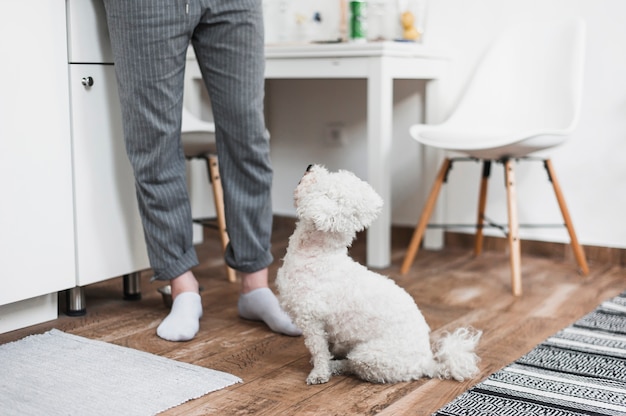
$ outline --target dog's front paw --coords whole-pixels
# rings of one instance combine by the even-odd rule
[[[328,371],[321,371],[317,369],[313,369],[308,376],[306,380],[306,381],[308,385],[317,384],[322,384],[328,382],[330,379],[331,373]]]

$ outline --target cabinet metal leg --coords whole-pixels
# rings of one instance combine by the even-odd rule
[[[140,272],[134,272],[123,276],[123,300],[141,300],[140,276]]]
[[[69,316],[82,316],[86,314],[85,299],[84,291],[82,287],[77,286],[66,290],[66,314]]]

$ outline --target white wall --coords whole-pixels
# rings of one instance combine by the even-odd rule
[[[581,242],[590,245],[626,248],[626,222],[623,218],[626,208],[626,151],[626,24],[626,2],[619,0],[471,0],[430,0],[423,43],[445,51],[451,57],[451,68],[435,98],[444,114],[452,108],[479,57],[491,39],[505,27],[516,22],[555,16],[582,16],[588,23],[588,43],[583,110],[579,126],[568,142],[550,152]],[[272,157],[275,171],[274,208],[277,214],[294,215],[291,194],[307,163],[321,163],[332,169],[348,169],[365,177],[365,85],[358,81],[345,81],[272,81],[267,84],[268,125],[272,134]],[[394,161],[392,203],[394,225],[414,225],[423,204],[423,195],[431,186],[420,177],[420,147],[408,136],[408,127],[419,120],[422,85],[404,81],[395,84]],[[518,168],[520,222],[560,222],[561,218],[549,184],[542,169],[525,164]],[[446,216],[450,222],[473,222],[475,218],[479,172],[478,165],[456,166],[447,185]],[[275,19],[293,19],[292,11],[312,3],[301,0],[266,0],[271,8],[279,2],[284,11],[277,15],[275,8],[267,14],[268,42],[285,39],[285,31]],[[487,213],[493,219],[505,221],[506,215],[501,170],[497,165],[492,176]],[[546,241],[568,242],[567,232],[559,229],[523,230],[522,237]],[[326,124],[342,123],[346,142],[344,146],[329,145],[325,140]],[[334,13],[336,1],[314,2],[322,11],[322,16]],[[393,14],[396,1],[390,1],[388,10]],[[279,40],[276,30],[283,30]],[[328,39],[334,34],[329,28]]]

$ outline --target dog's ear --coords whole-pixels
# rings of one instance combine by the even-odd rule
[[[341,170],[336,174],[341,178],[340,182],[344,184],[344,188],[343,197],[338,199],[342,206],[340,210],[341,214],[339,216],[342,220],[343,224],[337,224],[343,229],[358,232],[363,230],[370,226],[373,221],[378,217],[383,205],[383,200],[367,182],[360,179],[353,173],[345,170]]]
[[[326,194],[318,195],[318,196],[307,208],[307,214],[315,226],[315,229],[326,232],[333,231],[338,231],[337,226],[337,217],[338,207],[337,203]]]

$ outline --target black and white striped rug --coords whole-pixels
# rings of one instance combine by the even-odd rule
[[[501,416],[537,415],[548,416],[581,415],[626,415],[626,291],[620,295],[603,303],[595,310],[572,325],[552,336],[515,362],[492,375],[455,399],[433,415],[440,416],[496,415]]]

